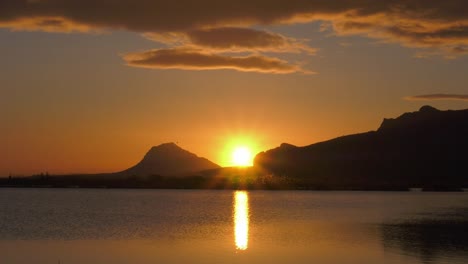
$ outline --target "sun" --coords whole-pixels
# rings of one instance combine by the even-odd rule
[[[251,166],[253,162],[253,159],[251,150],[247,147],[243,146],[238,146],[240,147],[236,147],[232,153],[232,163],[236,166]]]
[[[220,154],[220,164],[225,167],[249,167],[254,166],[254,160],[257,152],[259,154],[259,150],[264,148],[262,141],[258,139],[260,138],[257,134],[249,133],[226,133],[225,135],[220,137],[220,141],[224,146]]]

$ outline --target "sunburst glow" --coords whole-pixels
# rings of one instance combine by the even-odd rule
[[[232,161],[235,166],[251,166],[252,164],[252,159],[253,159],[251,150],[248,147],[242,146],[240,147],[235,148],[232,154]]]
[[[237,249],[242,250],[246,250],[248,247],[249,218],[249,212],[248,195],[246,191],[236,191],[234,198],[234,226],[235,244]]]

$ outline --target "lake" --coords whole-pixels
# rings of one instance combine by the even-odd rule
[[[106,263],[128,264],[151,263],[341,263],[452,263],[468,263],[468,193],[376,192],[255,191],[201,190],[40,189],[19,189],[1,188],[0,193],[0,263],[12,264],[27,263],[47,264]]]

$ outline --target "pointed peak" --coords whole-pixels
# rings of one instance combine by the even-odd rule
[[[153,146],[150,150],[151,152],[151,150],[164,149],[182,149],[182,148],[178,146],[178,145],[173,142],[167,142],[169,143],[164,143],[157,146]]]
[[[127,174],[142,175],[150,175],[154,174],[163,175],[177,175],[183,173],[189,173],[201,171],[203,170],[219,168],[218,165],[204,158],[199,157],[195,154],[183,149],[173,142],[169,142],[154,146],[148,151],[140,162],[134,166],[123,172]]]
[[[168,142],[170,143],[164,143],[157,146],[154,146],[146,153],[145,158],[148,158],[156,156],[165,155],[192,155],[196,156],[196,155],[180,147],[174,143],[172,142]]]

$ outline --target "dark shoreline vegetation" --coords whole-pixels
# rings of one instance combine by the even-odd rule
[[[212,176],[199,175],[197,176],[173,177],[167,177],[156,175],[145,177],[127,177],[119,179],[102,179],[98,177],[102,175],[51,175],[47,176],[37,175],[29,177],[19,178],[0,178],[0,188],[82,188],[127,189],[201,189],[224,190],[300,190],[325,191],[411,191],[415,189],[422,191],[458,192],[462,192],[467,188],[458,186],[444,185],[420,186],[416,187],[412,186],[396,185],[371,185],[367,186],[357,185],[318,185],[302,179],[292,179],[280,177],[260,175],[254,179],[252,176],[247,176],[240,174],[224,177],[218,175]]]
[[[345,136],[303,147],[298,147],[284,143],[280,147],[259,153],[255,158],[253,167],[243,168],[222,168],[213,162],[182,149],[174,143],[167,143],[151,148],[142,160],[134,166],[121,172],[97,174],[51,175],[44,173],[27,177],[12,177],[0,178],[0,187],[98,188],[190,189],[237,189],[260,190],[345,190],[406,191],[416,188],[426,191],[462,191],[468,187],[468,110],[441,111],[426,105],[418,111],[404,114],[394,119],[384,119],[380,127],[375,131]]]
[[[289,190],[344,191],[410,191],[415,189],[422,191],[440,191],[461,192],[465,190],[468,186],[442,184],[434,185],[379,184],[340,184],[320,183],[309,177],[299,177],[277,176],[273,175],[254,167],[244,168],[231,167],[202,171],[195,175],[185,176],[172,176],[150,175],[144,177],[135,175],[95,174],[55,175],[51,175],[44,173],[27,177],[16,177],[0,178],[0,187],[37,188],[107,188],[156,189],[191,189],[236,190],[240,189],[251,190]]]

